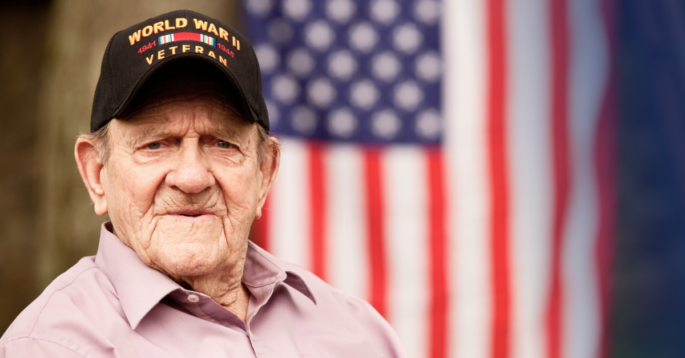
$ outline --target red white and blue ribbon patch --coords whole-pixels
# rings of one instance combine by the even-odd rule
[[[187,32],[181,32],[177,33],[160,36],[158,40],[159,45],[161,45],[177,41],[193,41],[200,42],[216,47],[216,39],[212,37],[203,34]]]

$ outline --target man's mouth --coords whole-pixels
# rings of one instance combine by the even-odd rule
[[[167,215],[179,217],[184,218],[199,218],[205,216],[215,216],[212,212],[204,210],[178,210],[180,211],[176,211],[168,212]]]
[[[197,217],[205,214],[201,212],[183,212],[185,213],[181,213],[178,215],[189,217]]]

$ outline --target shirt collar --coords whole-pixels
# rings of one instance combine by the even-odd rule
[[[135,329],[145,315],[168,294],[182,287],[162,273],[146,265],[132,249],[127,246],[116,236],[106,228],[111,225],[108,221],[102,225],[98,250],[95,261],[96,265],[105,273],[112,283],[131,328]]]
[[[276,282],[284,282],[310,299],[316,305],[316,299],[303,278],[294,272],[284,269],[278,259],[252,242],[248,242],[248,247],[242,281],[249,287],[260,287],[272,284]]]
[[[127,246],[116,236],[108,230],[110,222],[102,223],[99,246],[95,261],[98,266],[107,276],[113,285],[127,319],[132,329],[135,329],[148,312],[170,293],[176,290],[184,290],[181,286],[162,273],[146,265],[132,249]],[[281,282],[290,286],[310,299],[316,304],[316,300],[304,280],[294,272],[285,270],[275,257],[251,242],[248,242],[248,248],[242,281],[249,287],[261,287]]]

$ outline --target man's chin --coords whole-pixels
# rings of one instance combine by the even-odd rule
[[[161,245],[171,245],[200,244],[216,242],[223,233],[223,222],[219,216],[213,215],[183,216],[185,215],[164,215],[157,221],[154,234],[154,239]]]
[[[186,245],[180,245],[173,247],[162,248],[155,253],[158,253],[151,258],[160,269],[172,277],[191,277],[207,275],[212,273],[220,266],[222,261],[221,250],[215,247],[209,247],[197,244],[190,244]]]
[[[179,215],[169,215],[164,217],[157,223],[150,247],[152,261],[171,276],[197,276],[209,274],[219,266],[224,256],[228,255],[222,220],[216,215],[203,215],[196,217],[187,217]]]

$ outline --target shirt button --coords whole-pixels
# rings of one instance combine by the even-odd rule
[[[187,298],[189,302],[196,303],[199,301],[199,296],[195,294],[189,294]]]

